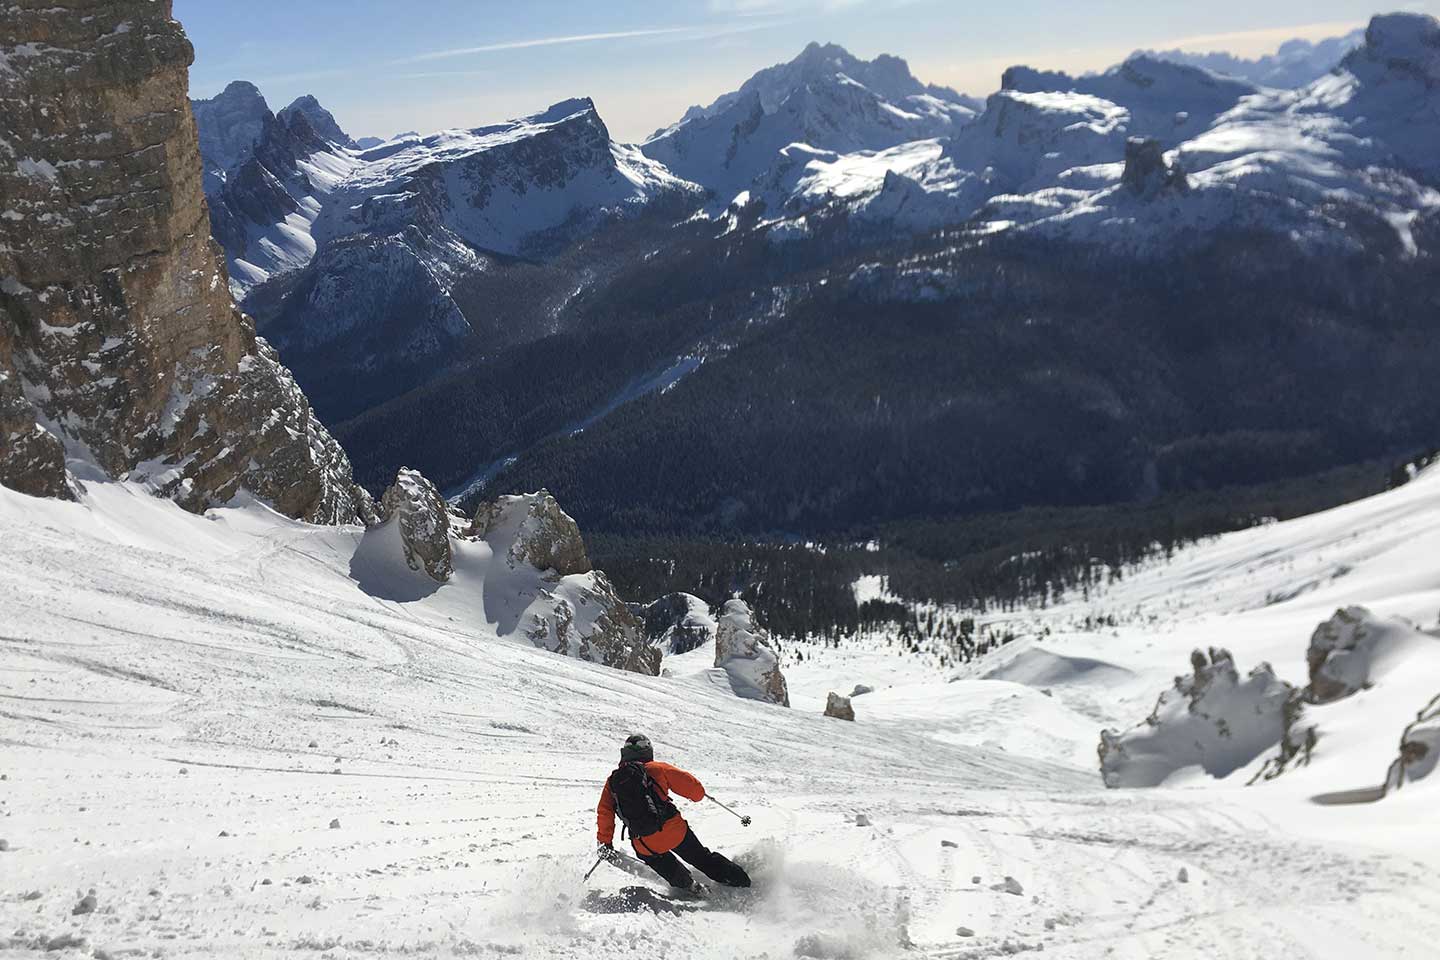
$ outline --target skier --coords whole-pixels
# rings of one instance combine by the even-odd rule
[[[636,734],[626,738],[618,768],[608,778],[597,809],[597,832],[600,857],[616,856],[613,846],[616,813],[627,828],[634,853],[673,887],[700,894],[704,890],[680,861],[685,860],[715,882],[734,887],[749,887],[752,881],[743,869],[725,857],[706,848],[695,835],[670,799],[671,791],[696,803],[706,798],[703,786],[693,775],[669,764],[655,761],[652,744],[645,735]]]

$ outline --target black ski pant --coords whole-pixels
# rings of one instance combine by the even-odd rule
[[[642,850],[643,840],[636,845],[636,851],[640,858],[672,886],[681,889],[689,889],[694,881],[691,874],[679,860],[683,860],[699,870],[712,880],[721,884],[734,887],[749,887],[751,883],[750,877],[742,868],[722,855],[706,848],[688,828],[685,837],[672,851],[659,854],[645,855]]]

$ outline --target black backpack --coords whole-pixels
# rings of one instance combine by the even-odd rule
[[[608,785],[614,800],[616,810],[631,837],[644,837],[658,832],[667,821],[678,814],[678,809],[660,790],[650,777],[642,761],[625,761],[608,778]]]

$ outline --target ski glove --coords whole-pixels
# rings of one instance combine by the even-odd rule
[[[597,847],[597,856],[603,859],[609,860],[614,858],[616,853],[612,845],[608,843],[600,843]]]

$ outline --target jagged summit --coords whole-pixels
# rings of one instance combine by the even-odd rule
[[[868,61],[858,58],[839,44],[810,42],[795,59],[758,71],[736,91],[720,96],[708,107],[692,109],[692,115],[714,116],[748,95],[757,95],[766,113],[775,113],[787,98],[802,88],[816,84],[834,82],[837,77],[844,77],[861,85],[884,99],[898,101],[917,96],[928,96],[951,101],[972,109],[978,109],[978,101],[964,97],[947,88],[924,84],[915,78],[904,58],[883,53]]]
[[[303,115],[315,131],[328,142],[351,148],[357,148],[357,144],[339,125],[332,114],[322,106],[314,96],[308,94],[299,97],[277,114],[280,119],[287,121],[292,116]]]
[[[248,159],[261,136],[268,118],[272,116],[266,100],[254,84],[243,80],[234,80],[213,98],[190,101],[196,121],[207,195],[213,195],[224,185],[230,172]]]
[[[640,147],[646,156],[659,161],[680,176],[709,188],[719,204],[727,204],[743,190],[760,197],[796,169],[792,148],[836,154],[887,149],[903,143],[952,135],[975,117],[980,104],[947,88],[923,85],[900,58],[884,54],[870,61],[860,60],[838,45],[810,43],[795,60],[761,70],[735,91],[722,95],[707,107],[692,107],[679,122],[655,134]]]
[[[1428,14],[1401,12],[1377,16],[1372,19],[1365,33],[1365,42],[1346,56],[1340,66],[1366,79],[1383,80],[1390,74],[1422,82],[1428,90],[1440,84],[1440,21]]]

